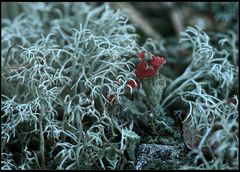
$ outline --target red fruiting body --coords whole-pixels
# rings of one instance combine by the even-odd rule
[[[137,77],[141,79],[146,78],[152,76],[156,73],[157,70],[156,69],[152,69],[148,67],[146,62],[147,61],[143,60],[142,61],[138,63],[135,73]]]
[[[136,88],[140,88],[140,84],[138,80],[135,80],[135,83],[133,80],[129,80],[131,81],[128,81],[127,86],[130,86],[126,88],[130,89],[128,88],[131,87],[132,89]]]
[[[163,57],[155,56],[154,56],[151,62],[151,66],[155,69],[157,69],[161,67],[161,65],[166,63],[166,61]]]
[[[145,56],[145,51],[142,51],[142,52],[138,54],[138,57],[142,59],[143,61]]]
[[[161,66],[161,65],[166,63],[166,61],[164,57],[157,56],[153,56],[149,66],[148,65],[147,61],[145,59],[145,51],[143,51],[137,55],[139,56],[137,57],[141,58],[141,60],[137,65],[135,72],[136,76],[140,79],[147,78],[153,76]],[[136,88],[140,88],[140,84],[138,80],[129,80],[127,84],[128,89],[132,88],[132,89]],[[107,100],[112,104],[110,105],[114,105],[116,101],[116,97],[113,95],[109,95],[108,97],[107,95]],[[114,81],[115,84],[119,85],[121,83],[118,81]]]
[[[153,56],[153,57],[150,63],[151,66],[150,67],[148,66],[146,61],[145,60],[145,53],[144,51],[142,52],[137,56],[142,59],[138,64],[135,72],[136,76],[141,79],[153,76],[161,66],[161,65],[166,63],[166,60],[162,57],[157,56]]]
[[[111,104],[112,105],[116,104],[115,103],[115,96],[113,95],[109,95],[107,98],[108,100]]]

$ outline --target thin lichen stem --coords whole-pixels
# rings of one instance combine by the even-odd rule
[[[176,98],[172,98],[177,95],[174,95],[185,87],[189,85],[190,82],[191,84],[191,80],[195,79],[202,75],[202,73],[200,72],[196,74],[194,73],[196,75],[192,75],[192,77],[190,77],[185,81],[180,85],[182,86],[180,86],[169,94],[164,100],[161,105],[164,108],[162,109],[166,109],[173,101],[174,99],[174,102]],[[179,79],[178,83],[179,82],[185,79],[184,76],[185,78],[184,74],[181,78],[183,77],[183,79]],[[168,103],[169,100],[170,100],[172,101]]]
[[[188,78],[190,73],[188,73],[192,70],[189,68],[187,68],[182,75],[173,81],[167,88],[167,92],[173,91],[171,90],[174,88],[176,88],[177,84],[184,80]]]

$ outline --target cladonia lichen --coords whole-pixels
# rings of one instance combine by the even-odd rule
[[[164,45],[165,40],[147,39],[144,44],[140,46],[136,29],[120,10],[114,11],[108,3],[60,2],[35,2],[31,3],[21,2],[9,3],[3,11],[1,46],[1,149],[1,169],[5,170],[48,169],[69,170],[100,169],[141,169],[146,159],[136,152],[137,148],[147,146],[146,152],[154,145],[160,144],[161,151],[149,151],[150,167],[157,169],[179,167],[178,158],[184,162],[189,160],[184,159],[187,151],[191,161],[181,165],[183,169],[238,169],[239,152],[238,147],[238,94],[237,90],[238,56],[238,34],[235,30],[238,26],[235,21],[233,29],[222,33],[210,34],[198,26],[193,27],[189,26],[180,35],[180,42],[170,41],[166,49]],[[235,12],[230,14],[224,10],[221,16],[213,11],[213,18],[226,21],[226,26],[230,26],[235,19]],[[222,6],[216,6],[218,13]],[[166,160],[160,159],[164,155]],[[227,22],[228,17],[232,22]],[[237,7],[232,8],[236,12]],[[182,54],[180,50],[186,50]],[[182,56],[188,54],[187,58]]]
[[[112,113],[107,109],[110,104],[107,98],[110,94],[115,94],[117,103],[121,103],[121,96],[125,91],[125,86],[128,81],[135,78],[129,64],[125,58],[140,51],[136,41],[135,27],[127,23],[127,19],[121,15],[120,11],[114,12],[107,3],[97,7],[84,3],[40,3],[17,3],[22,13],[12,20],[8,19],[2,19],[2,75],[1,80],[3,84],[2,99],[2,147],[3,169],[83,169],[112,168],[116,169],[121,167],[121,162],[123,158],[119,152],[120,148],[120,141],[112,142],[122,135],[122,127],[127,127],[127,123],[122,125],[117,115]],[[27,154],[18,161],[11,160],[11,150],[12,144],[19,144],[19,154],[34,150],[31,154]],[[120,85],[115,84],[116,79],[120,81]],[[106,153],[113,156],[105,158]]]

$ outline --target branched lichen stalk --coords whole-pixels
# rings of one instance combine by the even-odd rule
[[[173,90],[168,90],[169,94],[164,100],[162,103],[163,110],[164,109],[166,109],[171,103],[175,101],[176,97],[176,94],[181,90],[185,88],[186,88],[187,85],[191,84],[191,80],[196,79],[197,79],[197,77],[201,76],[200,73],[197,73],[197,74],[193,76],[193,75],[191,75],[192,77],[189,78],[180,85],[180,86]],[[186,78],[185,77],[183,74],[178,81],[178,82],[174,82],[175,87],[177,83],[181,83],[179,82],[182,81]],[[171,100],[170,102],[168,101]]]

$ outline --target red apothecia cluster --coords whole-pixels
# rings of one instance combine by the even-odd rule
[[[137,78],[141,79],[150,77],[154,75],[161,66],[161,65],[166,63],[166,62],[165,58],[158,56],[153,56],[153,57],[150,63],[150,65],[149,67],[145,59],[145,53],[144,51],[142,52],[137,56],[142,59],[141,60],[137,65],[135,73],[137,77]]]
[[[154,75],[161,66],[161,65],[166,63],[166,61],[164,57],[157,56],[153,56],[151,61],[149,65],[145,59],[145,51],[144,51],[139,54],[138,55],[139,58],[141,58],[141,61],[137,64],[135,72],[137,78],[140,79],[148,78]],[[136,88],[140,88],[140,82],[137,80],[135,80],[135,83],[133,80],[129,80],[127,84],[127,88],[130,89],[129,87],[133,88],[132,89]],[[108,99],[112,105],[113,103],[114,105],[115,97],[114,95],[110,95],[109,97],[108,95]]]

